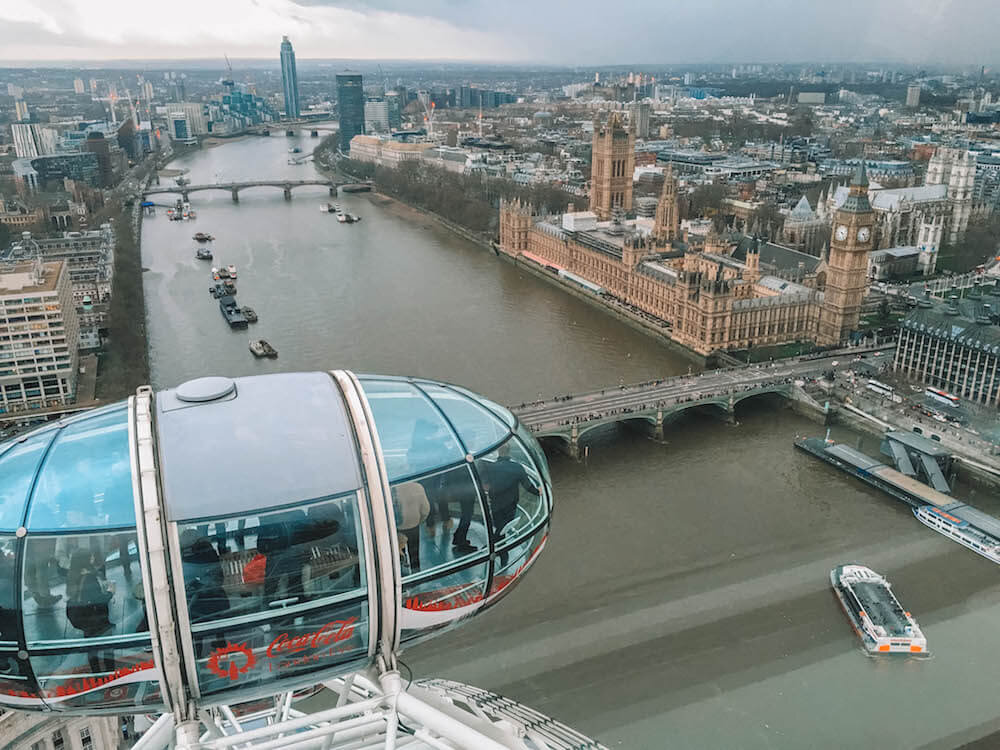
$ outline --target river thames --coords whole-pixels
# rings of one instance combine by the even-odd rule
[[[586,462],[550,455],[557,504],[549,544],[528,576],[501,604],[456,632],[413,648],[402,656],[416,677],[446,676],[508,695],[619,748],[954,747],[1000,729],[994,662],[1000,650],[1000,578],[995,565],[925,529],[903,505],[792,448],[793,436],[823,430],[768,396],[740,404],[735,425],[692,412],[668,427],[663,445],[614,428],[594,437]],[[170,387],[192,377],[335,368],[430,377],[462,384],[504,404],[688,372],[689,361],[611,317],[460,238],[420,214],[375,195],[328,197],[325,188],[297,188],[288,202],[277,187],[243,190],[238,205],[223,191],[192,193],[196,222],[168,222],[162,212],[143,221],[142,249],[152,377],[155,387]],[[829,570],[841,562],[862,562],[886,575],[926,632],[932,659],[867,659],[829,589]],[[317,138],[248,138],[187,155],[169,166],[186,168],[192,184],[266,178],[316,178],[312,164],[287,165],[291,145],[310,152]],[[230,332],[209,292],[211,265],[238,265],[238,300],[256,309],[261,321],[247,331]],[[254,360],[247,347],[249,337],[265,337],[281,353],[278,360]],[[194,259],[194,231],[215,235],[212,264]],[[317,207],[332,200],[364,220],[344,226]],[[833,436],[877,454],[877,443],[838,427]],[[980,488],[973,502],[996,512],[1000,503]]]

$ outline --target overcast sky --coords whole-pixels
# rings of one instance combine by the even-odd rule
[[[989,63],[999,56],[996,33],[1000,25],[1000,0],[172,0],[158,4],[134,0],[0,0],[0,61],[204,58],[233,57],[277,58],[281,34],[290,35],[298,58],[458,59],[506,62],[535,62],[589,66],[636,63],[896,61],[910,63]]]

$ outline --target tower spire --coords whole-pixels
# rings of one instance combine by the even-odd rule
[[[869,185],[869,180],[867,174],[865,161],[863,158],[855,172],[851,182],[851,186],[866,187]]]

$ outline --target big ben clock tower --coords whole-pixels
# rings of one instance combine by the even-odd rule
[[[851,180],[848,197],[835,213],[826,278],[825,295],[820,314],[817,343],[823,347],[844,343],[858,324],[863,299],[867,289],[868,255],[873,248],[873,236],[875,216],[868,198],[868,179],[863,160]]]

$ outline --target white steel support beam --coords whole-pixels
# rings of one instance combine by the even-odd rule
[[[170,710],[182,720],[194,715],[188,708],[184,677],[181,670],[181,652],[176,624],[172,616],[174,611],[168,570],[169,566],[160,500],[160,488],[153,423],[153,392],[149,386],[141,386],[129,401],[129,432],[133,482],[133,491],[137,524],[137,545],[143,584],[145,603],[152,641],[154,661],[159,671],[162,695]]]
[[[402,605],[399,548],[388,478],[374,419],[360,383],[352,373],[342,370],[330,372],[340,388],[354,429],[368,492],[373,535],[377,542],[373,547],[371,557],[377,559],[378,613],[378,658],[382,661],[381,671],[394,670],[400,637],[398,614]],[[374,603],[375,597],[369,594],[369,602]]]

